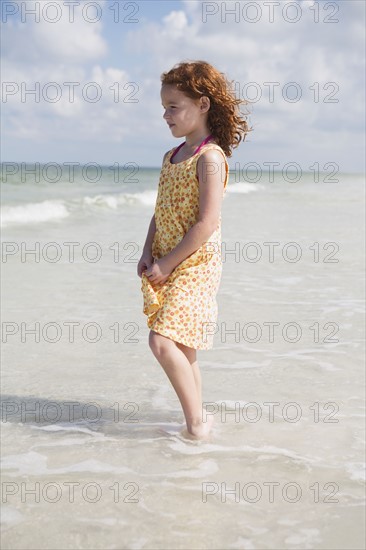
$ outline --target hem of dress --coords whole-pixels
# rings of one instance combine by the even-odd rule
[[[150,329],[151,330],[176,342],[184,345],[192,349],[203,351],[208,351],[213,348],[213,344],[209,347],[203,347],[205,348],[198,347],[194,347],[189,345],[175,337],[173,337],[170,335],[166,333],[164,333],[164,329],[160,330],[156,330],[152,327],[149,327]]]

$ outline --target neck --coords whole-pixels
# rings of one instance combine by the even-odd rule
[[[188,136],[186,136],[186,140],[185,147],[188,149],[196,149],[210,134],[209,130],[205,129],[204,131],[200,131],[195,133]]]

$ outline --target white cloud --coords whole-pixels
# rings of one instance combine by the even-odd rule
[[[81,63],[87,61],[93,61],[106,55],[107,51],[107,45],[101,35],[101,24],[97,22],[91,25],[86,22],[81,18],[76,18],[74,22],[70,23],[65,20],[60,20],[57,24],[52,27],[46,22],[40,23],[34,36],[34,48],[42,48],[47,47],[46,55],[56,61],[60,61],[68,63]]]
[[[63,11],[62,19],[55,24],[51,24],[41,18],[39,22],[32,22],[32,17],[26,24],[10,22],[3,26],[5,48],[3,52],[3,82],[9,86],[16,86],[16,93],[7,97],[4,106],[6,121],[6,135],[21,138],[29,138],[38,139],[44,142],[53,139],[68,139],[71,132],[73,139],[87,140],[91,138],[102,140],[107,135],[110,141],[120,141],[128,132],[128,128],[121,116],[123,102],[126,92],[123,87],[130,79],[126,71],[112,67],[103,68],[94,62],[108,54],[108,45],[102,35],[102,26],[100,22],[90,24],[81,15],[82,4],[75,9],[75,19],[71,24],[68,20],[68,12]],[[97,83],[102,95],[100,101],[93,103],[86,99],[87,87],[91,83]],[[39,101],[31,93],[22,97],[22,91],[34,89],[38,85],[40,90]],[[120,101],[114,102],[116,94],[109,88],[117,83],[120,89]],[[46,97],[52,97],[54,93],[60,93],[56,102],[49,101]],[[64,83],[77,83],[71,92],[71,86]],[[27,2],[27,8],[32,9],[31,2]],[[93,85],[88,89],[93,96]],[[56,0],[59,5],[64,4],[60,0]],[[70,102],[70,92],[74,96]],[[124,114],[128,113],[128,109],[124,109]],[[50,88],[49,83],[56,83]],[[95,63],[88,67],[90,61]]]
[[[186,15],[183,11],[173,11],[163,18],[163,22],[164,26],[163,30],[164,36],[173,36],[176,38],[182,36],[186,29],[188,25],[188,21]]]
[[[59,6],[60,19],[53,23],[48,21],[53,17],[50,11],[47,17],[42,16],[43,3],[32,0],[25,2],[19,2],[19,14],[26,4],[27,10],[34,10],[37,4],[40,11],[39,20],[36,21],[34,16],[26,15],[25,23],[14,23],[9,16],[9,21],[2,26],[3,38],[3,53],[8,59],[15,60],[31,61],[40,65],[50,62],[57,63],[78,64],[102,58],[108,53],[108,45],[101,35],[102,27],[101,21],[90,24],[82,13],[83,5],[88,1],[82,0],[75,8],[73,21],[70,17],[69,12],[62,0],[53,0],[52,3]]]

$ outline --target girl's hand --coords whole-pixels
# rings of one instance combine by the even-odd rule
[[[142,277],[142,273],[151,266],[154,260],[154,259],[151,253],[143,253],[138,263],[137,269],[137,273],[140,278]]]
[[[168,279],[170,275],[173,270],[166,259],[162,258],[157,260],[146,270],[145,275],[148,277],[149,281],[155,285],[158,284],[163,284]]]

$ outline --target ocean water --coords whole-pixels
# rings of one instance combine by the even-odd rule
[[[40,177],[19,173],[2,178],[2,205],[2,547],[9,549],[308,549],[364,549],[365,524],[364,299],[364,175],[338,174],[338,182],[314,181],[313,174],[305,174],[294,183],[276,173],[274,181],[239,178],[233,171],[222,207],[223,271],[218,297],[219,315],[213,350],[198,352],[206,411],[216,419],[210,442],[189,442],[180,436],[184,418],[175,392],[149,348],[137,266],[155,203],[160,170],[127,168],[118,173],[106,167],[101,174],[76,170],[73,177],[43,171]]]

